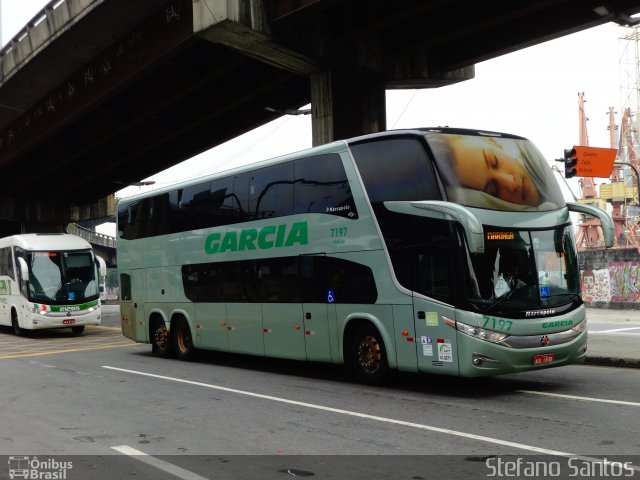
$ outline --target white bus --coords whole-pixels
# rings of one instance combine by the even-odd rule
[[[75,334],[83,333],[85,325],[98,325],[101,321],[99,286],[106,273],[106,266],[103,259],[94,255],[91,245],[76,235],[55,234],[32,234],[14,235],[0,239],[0,325],[12,326],[15,335],[21,335],[26,330],[60,328],[70,327]]]

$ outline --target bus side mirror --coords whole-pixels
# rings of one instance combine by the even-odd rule
[[[107,273],[107,269],[105,260],[101,257],[99,256],[95,256],[95,260],[99,275],[101,278],[105,277]]]
[[[587,205],[575,203],[567,203],[568,211],[587,214],[600,220],[605,241],[605,245],[608,249],[613,246],[615,231],[613,220],[606,212],[595,207]]]
[[[482,225],[480,221],[474,213],[466,207],[453,203],[445,201],[386,201],[383,206],[391,211],[412,215],[416,215],[433,218],[453,220],[459,222],[463,228],[466,239],[469,247],[470,253],[484,253],[484,233]]]

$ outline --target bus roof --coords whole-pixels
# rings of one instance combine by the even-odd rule
[[[347,149],[347,144],[345,140],[339,140],[327,144],[291,153],[276,157],[260,160],[241,166],[180,182],[160,188],[118,199],[118,203],[123,202],[127,203],[131,201],[169,192],[195,184],[250,171],[266,167],[275,164],[282,163],[302,157],[332,153],[338,153]]]
[[[405,136],[416,135],[421,136],[427,133],[436,134],[440,133],[445,134],[480,136],[486,136],[526,140],[524,137],[506,133],[486,130],[462,128],[440,127],[420,127],[422,128],[391,130],[368,134],[344,140],[350,145],[370,141],[374,141],[380,138],[387,138],[397,136]]]
[[[505,133],[476,129],[467,129],[444,127],[423,127],[410,129],[389,130],[336,141],[326,144],[272,158],[263,159],[245,165],[180,182],[160,188],[151,190],[119,199],[118,203],[122,202],[126,203],[140,199],[153,196],[189,186],[194,184],[249,171],[307,156],[341,152],[349,145],[385,138],[405,136],[422,136],[426,133],[461,134],[467,135],[490,136],[518,139],[525,139],[521,137]]]
[[[90,244],[85,240],[75,235],[59,233],[31,233],[11,236],[0,239],[0,246],[6,246],[10,245],[19,246],[27,250],[51,251],[56,250],[83,250],[92,248]]]

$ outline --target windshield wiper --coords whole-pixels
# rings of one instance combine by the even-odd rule
[[[531,287],[527,284],[523,284],[513,289],[497,298],[497,300],[484,309],[482,313],[487,312],[493,309],[500,304],[507,300],[515,293],[525,288]]]

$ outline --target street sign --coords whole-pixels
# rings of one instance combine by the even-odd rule
[[[616,149],[591,147],[585,146],[574,146],[577,156],[576,175],[582,177],[592,177],[609,178],[611,174],[617,151]]]

